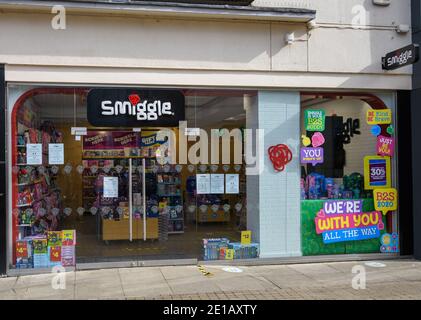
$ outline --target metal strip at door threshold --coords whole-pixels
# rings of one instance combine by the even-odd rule
[[[128,261],[106,262],[82,263],[76,265],[76,270],[92,270],[96,269],[119,268],[147,267],[170,266],[197,265],[198,259],[167,259],[165,260],[144,260],[136,261],[138,260]]]

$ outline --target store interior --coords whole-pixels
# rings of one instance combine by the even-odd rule
[[[103,128],[93,127],[87,122],[86,105],[87,90],[81,89],[54,89],[38,92],[27,99],[15,110],[16,127],[15,164],[13,171],[17,190],[14,212],[16,238],[23,238],[48,230],[76,230],[76,263],[136,260],[181,259],[191,258],[204,259],[203,239],[226,238],[233,242],[239,241],[241,231],[246,229],[246,179],[243,166],[232,163],[225,165],[168,164],[168,158],[158,154],[159,146],[168,142],[157,137],[158,128]],[[246,128],[246,113],[244,109],[244,91],[203,91],[184,90],[187,127],[203,129],[211,136],[211,129]],[[239,191],[235,194],[198,195],[195,191],[195,177],[197,173],[230,174],[238,175]],[[30,166],[25,163],[27,142],[43,144],[43,166]],[[48,159],[50,150],[44,149],[48,143],[62,143],[64,147],[64,163],[50,166]],[[103,176],[118,177],[118,197],[111,201],[102,194]],[[128,218],[129,183],[132,191],[132,219]],[[87,127],[87,134],[79,136],[72,133],[72,128]],[[146,191],[146,222],[143,218],[143,191]],[[179,137],[179,127],[169,128]],[[41,209],[45,208],[44,215],[33,214]],[[196,141],[188,141],[189,149]],[[106,141],[117,141],[115,145]],[[145,184],[143,188],[143,169]]]

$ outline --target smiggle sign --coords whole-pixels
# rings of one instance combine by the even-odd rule
[[[362,200],[338,200],[334,201],[326,201],[323,208],[317,214],[315,220],[316,230],[317,234],[322,234],[324,244],[378,238],[380,237],[380,232],[384,227],[382,219],[382,213],[378,211],[370,212],[362,212]]]

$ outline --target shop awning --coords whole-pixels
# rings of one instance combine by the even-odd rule
[[[263,21],[302,22],[306,22],[315,19],[316,10],[294,8],[273,8],[238,5],[211,4],[211,2],[220,3],[229,3],[230,1],[202,1],[205,3],[189,3],[189,1],[170,2],[150,1],[136,1],[120,0],[104,1],[106,0],[94,1],[77,0],[69,1],[29,1],[19,0],[15,1],[7,0],[0,0],[0,9],[8,10],[46,11],[51,12],[51,8],[56,5],[61,5],[65,7],[67,11],[72,13],[83,12],[89,12],[93,14],[113,14],[159,16],[167,16],[190,17],[214,19],[258,20]],[[232,1],[234,3],[248,3],[251,1]]]

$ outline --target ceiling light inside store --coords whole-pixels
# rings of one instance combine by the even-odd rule
[[[244,113],[234,116],[229,117],[224,119],[224,121],[238,121],[246,118],[246,113]]]

